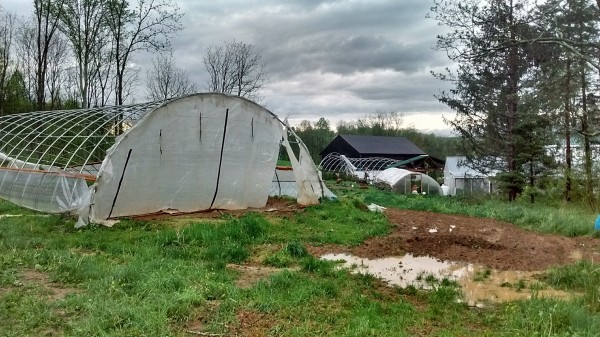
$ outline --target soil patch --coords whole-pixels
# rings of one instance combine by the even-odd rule
[[[217,301],[208,301],[204,307],[198,308],[192,320],[186,322],[183,326],[183,330],[187,333],[191,335],[209,336],[213,335],[216,336],[220,336],[220,334],[212,334],[204,331],[205,328],[217,313],[221,305],[221,301],[215,300]]]
[[[370,238],[357,247],[348,247],[333,245],[309,247],[311,254],[319,256],[329,253],[346,253],[371,259],[392,256],[399,256],[410,253],[416,256],[430,256],[446,261],[468,262],[480,264],[499,270],[539,271],[554,266],[569,264],[579,259],[598,260],[600,256],[600,240],[588,237],[578,237],[574,238],[530,232],[511,224],[493,219],[394,209],[389,208],[385,212],[389,220],[395,227],[388,236]]]
[[[156,213],[128,217],[132,219],[147,221],[162,219],[175,219],[175,218],[183,220],[192,219],[218,219],[226,215],[237,217],[239,217],[250,212],[254,212],[277,216],[284,216],[304,210],[304,206],[300,205],[293,199],[270,197],[267,202],[266,206],[261,208],[252,208],[237,210],[225,210],[213,209],[204,211],[188,213],[180,212],[177,210],[166,210]]]
[[[273,318],[271,314],[248,310],[241,310],[236,314],[238,322],[238,325],[232,328],[229,334],[234,336],[249,337],[268,336],[268,333],[278,322]]]
[[[240,276],[236,281],[236,287],[243,289],[247,289],[252,287],[259,281],[270,276],[270,275],[287,270],[296,270],[298,269],[290,269],[292,268],[284,269],[262,266],[244,265],[240,265],[230,264],[226,267],[240,272]]]
[[[79,290],[72,288],[64,287],[51,281],[48,275],[42,272],[32,269],[26,269],[21,271],[19,279],[19,286],[28,286],[39,287],[47,294],[47,298],[51,300],[60,300],[65,298],[69,294],[77,292]]]

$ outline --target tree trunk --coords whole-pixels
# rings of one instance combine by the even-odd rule
[[[582,123],[581,127],[584,140],[584,165],[586,184],[586,192],[588,200],[592,206],[595,204],[594,189],[593,190],[592,161],[591,144],[590,136],[588,112],[587,99],[587,87],[585,63],[582,60],[581,65],[581,84],[582,106],[582,117],[581,121]]]
[[[507,158],[508,170],[510,174],[516,174],[518,170],[516,159],[516,146],[514,136],[518,110],[518,54],[517,45],[513,44],[510,48],[507,62],[508,74],[508,90],[507,95],[508,109],[508,153]],[[513,21],[512,4],[512,0],[509,19],[510,21],[510,39],[514,41],[516,38],[515,26]],[[509,201],[513,201],[516,199],[518,192],[518,187],[512,182],[509,191]]]
[[[529,169],[530,169],[529,176],[529,183],[531,190],[529,194],[530,194],[530,203],[532,203],[532,205],[535,201],[535,196],[534,192],[535,182],[533,165],[535,164],[531,163],[530,162]]]
[[[566,68],[567,70],[565,87],[566,89],[564,115],[565,137],[565,181],[564,200],[568,202],[572,201],[571,200],[572,178],[572,163],[571,140],[571,133],[570,90],[571,66],[571,60],[568,58]]]

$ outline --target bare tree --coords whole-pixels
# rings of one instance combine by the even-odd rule
[[[16,19],[14,14],[6,12],[0,6],[0,116],[5,115],[4,106],[6,93],[5,91],[9,76],[10,60]]]
[[[143,50],[162,51],[167,50],[170,46],[168,39],[173,33],[181,29],[180,20],[182,16],[175,2],[168,0],[137,0],[135,7],[130,9],[128,0],[109,0],[107,22],[114,45],[114,59],[116,75],[115,80],[115,103],[119,105],[123,104],[125,93],[129,90],[124,86],[128,83],[126,74],[131,56],[135,53]]]
[[[258,91],[267,83],[267,76],[265,68],[265,64],[261,62],[262,57],[255,49],[253,45],[234,41],[218,47],[209,46],[203,60],[206,68],[209,74],[208,87],[209,91],[228,93],[255,100],[259,100]]]
[[[34,98],[36,94],[36,86],[37,82],[36,75],[36,32],[36,28],[33,20],[23,22],[23,23],[18,26],[15,32],[14,45],[14,55],[18,61],[16,66],[23,75],[24,84],[28,93],[31,98]]]
[[[207,47],[207,52],[203,59],[206,69],[209,74],[209,78],[207,87],[208,91],[226,93],[232,93],[234,86],[233,77],[232,73],[234,72],[233,59],[233,54],[231,50],[231,45],[228,44],[216,47],[212,46]]]
[[[96,50],[92,54],[91,60],[92,64],[90,76],[89,97],[90,106],[104,106],[108,104],[109,100],[115,92],[114,81],[114,65],[111,61],[115,58],[110,45],[110,40],[108,35],[102,35],[99,43],[95,45]]]
[[[59,27],[69,41],[77,64],[78,76],[79,95],[81,100],[81,106],[85,108],[90,106],[90,83],[95,72],[93,59],[94,53],[98,51],[98,46],[102,40],[102,35],[107,33],[105,30],[105,19],[107,12],[106,1],[100,0],[65,0],[60,3],[60,19],[61,23]]]
[[[23,75],[28,92],[35,104],[37,110],[46,110],[47,95],[50,95],[50,100],[57,99],[49,91],[56,92],[57,80],[57,71],[60,72],[68,61],[67,51],[68,47],[58,31],[58,21],[60,0],[34,0],[34,13],[32,17],[20,25],[16,35],[16,52],[20,70]],[[51,84],[54,88],[47,88]],[[53,75],[53,79],[48,78]]]
[[[153,69],[147,74],[147,98],[154,101],[193,93],[197,91],[197,87],[194,83],[190,81],[184,70],[175,66],[173,56],[169,55],[170,56],[160,56],[153,61]]]
[[[34,2],[35,40],[36,52],[35,56],[36,92],[36,104],[38,110],[44,110],[46,102],[46,79],[48,71],[49,54],[57,31],[62,8],[61,3],[62,0],[34,0]]]
[[[46,75],[46,82],[45,86],[49,97],[49,105],[45,106],[49,110],[53,110],[61,106],[62,97],[60,96],[67,77],[66,72],[69,64],[68,61],[68,45],[62,36],[57,36],[52,41],[48,54],[48,67]]]

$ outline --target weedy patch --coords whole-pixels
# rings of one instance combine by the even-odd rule
[[[473,278],[473,281],[478,282],[485,281],[483,280],[489,279],[492,273],[492,270],[489,268],[485,268],[482,270],[480,270],[476,272]]]
[[[242,265],[228,264],[227,267],[235,271],[239,272],[239,275],[235,282],[236,286],[241,289],[247,289],[252,287],[259,281],[267,278],[275,274],[285,271],[296,271],[300,268],[277,268],[262,266]]]
[[[20,272],[19,282],[19,286],[37,288],[41,289],[43,293],[45,293],[47,298],[54,301],[63,299],[69,295],[79,292],[79,290],[75,288],[67,287],[51,281],[49,276],[45,273],[34,269],[25,269]]]
[[[242,337],[259,336],[267,336],[272,329],[277,329],[278,320],[271,314],[264,312],[260,312],[253,310],[241,310],[235,314],[237,320],[232,327],[230,327],[228,334]]]

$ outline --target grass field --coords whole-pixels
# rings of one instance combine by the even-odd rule
[[[364,205],[373,202],[381,205],[498,218],[534,230],[572,235],[590,235],[594,215],[575,208],[561,208],[522,204],[507,204],[492,200],[477,202],[459,199],[412,196],[396,196],[371,189],[361,190],[342,187],[336,190],[341,198],[285,217],[275,217],[249,213],[239,218],[224,215],[219,219],[204,219],[140,221],[125,220],[111,228],[96,226],[74,230],[75,218],[53,215],[47,216],[19,208],[7,202],[0,203],[0,336],[383,336],[600,336],[600,266],[585,262],[547,271],[541,281],[548,285],[581,294],[568,301],[535,298],[476,310],[456,300],[462,295],[454,281],[432,279],[433,290],[388,287],[376,278],[337,269],[334,263],[317,259],[307,253],[306,246],[332,243],[353,246],[369,237],[388,234],[390,225],[382,214],[365,211]],[[244,264],[275,270],[255,282],[239,283],[245,274],[230,264]]]

